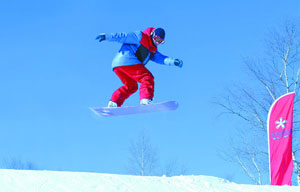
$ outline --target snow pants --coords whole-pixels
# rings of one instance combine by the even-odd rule
[[[134,93],[138,90],[138,83],[141,83],[140,88],[140,99],[153,99],[154,93],[154,78],[150,71],[142,64],[135,64],[137,65],[132,65],[116,67],[113,70],[120,79],[124,85],[118,89],[114,92],[111,98],[111,101],[115,102],[120,107],[128,97]]]

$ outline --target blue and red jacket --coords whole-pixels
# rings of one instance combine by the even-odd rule
[[[157,63],[166,65],[170,65],[175,60],[164,55],[157,51],[157,47],[153,43],[151,37],[151,32],[156,28],[147,28],[144,32],[139,31],[127,33],[114,33],[106,34],[106,40],[111,41],[115,41],[123,44],[122,45],[119,51],[114,58],[112,62],[112,68],[120,66],[125,66],[129,65],[142,64],[146,65],[150,59],[151,60]]]

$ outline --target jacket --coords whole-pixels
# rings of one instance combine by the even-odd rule
[[[144,31],[138,31],[127,33],[122,32],[120,33],[112,33],[106,34],[106,41],[113,41],[117,42],[122,43],[122,45],[119,51],[114,58],[112,62],[112,68],[120,66],[125,66],[129,65],[142,64],[146,65],[150,59],[158,64],[169,65],[173,64],[174,59],[164,55],[157,51],[157,47],[153,43],[151,37],[151,33],[155,28],[148,28]]]

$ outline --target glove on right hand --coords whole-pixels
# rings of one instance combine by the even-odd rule
[[[101,42],[105,40],[106,38],[105,33],[103,33],[99,34],[96,38],[97,41],[98,39],[100,43]]]

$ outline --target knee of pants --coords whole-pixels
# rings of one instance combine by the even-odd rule
[[[135,93],[138,89],[138,84],[136,84],[134,85],[128,86],[128,91],[131,93]]]
[[[149,75],[150,76],[146,76],[141,79],[141,84],[145,84],[154,86],[154,77]]]

